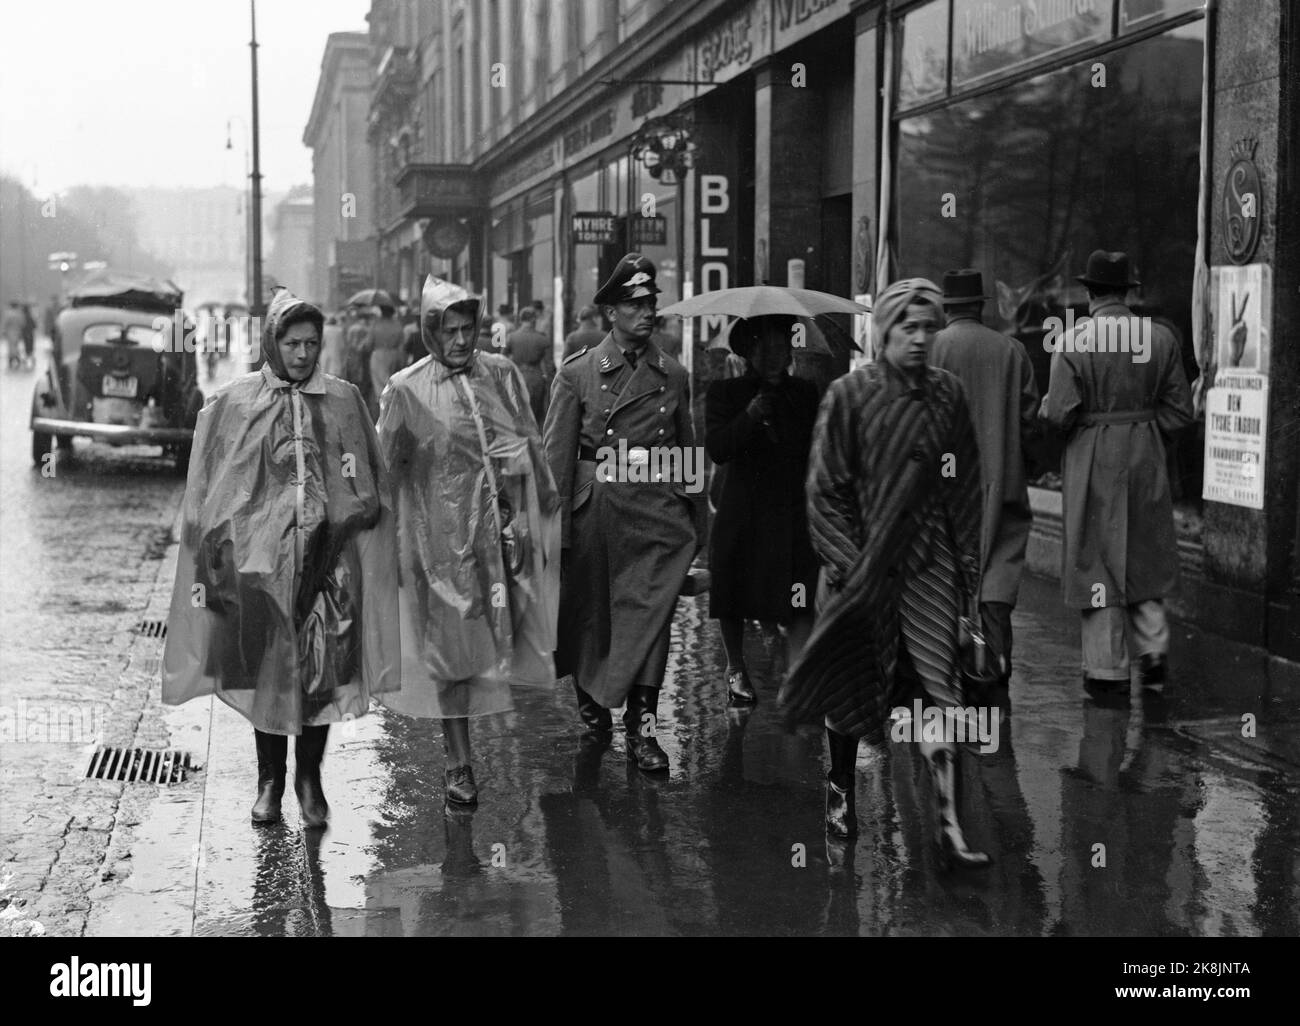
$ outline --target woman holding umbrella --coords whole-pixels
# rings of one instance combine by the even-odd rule
[[[441,719],[446,751],[446,798],[454,804],[473,805],[478,795],[471,762],[469,719],[512,710],[511,684],[553,685],[559,584],[560,526],[558,498],[520,371],[504,356],[479,351],[475,344],[483,303],[460,287],[429,276],[422,293],[420,329],[430,357],[394,374],[382,398],[378,432],[395,481],[398,525],[399,605],[403,634],[401,691],[381,697],[383,704],[406,716]]]
[[[330,723],[365,715],[371,695],[397,689],[396,549],[386,473],[375,432],[358,389],[319,369],[323,314],[281,288],[271,300],[262,342],[265,364],[214,394],[199,415],[183,508],[183,526],[164,659],[162,698],[172,706],[213,692],[254,725],[260,791],[251,812],[254,823],[277,822],[285,783],[288,736],[296,736],[295,787],[305,827],[324,827],[330,811],[321,786],[320,768]]]
[[[805,492],[809,450],[818,407],[817,385],[789,374],[792,342],[799,324],[792,315],[771,315],[736,321],[727,340],[733,352],[749,362],[744,376],[714,381],[707,391],[705,448],[714,463],[727,467],[710,541],[710,616],[718,618],[727,662],[725,672],[730,704],[743,706],[757,700],[743,654],[744,620],[751,619],[787,625],[790,659],[796,658],[810,632],[817,563],[808,535]]]

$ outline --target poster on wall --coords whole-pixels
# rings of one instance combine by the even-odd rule
[[[1264,509],[1265,444],[1267,428],[1268,380],[1263,374],[1221,370],[1207,395],[1203,499],[1255,509]]]
[[[1211,268],[1211,291],[1217,368],[1220,373],[1245,371],[1267,375],[1271,333],[1272,287],[1271,267],[1265,263],[1238,266],[1223,265]]]

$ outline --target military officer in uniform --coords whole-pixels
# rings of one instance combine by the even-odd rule
[[[561,497],[563,562],[556,662],[557,674],[574,676],[580,718],[603,738],[612,730],[611,710],[624,705],[628,756],[644,771],[667,771],[668,758],[656,739],[657,701],[667,663],[670,627],[677,596],[705,536],[703,495],[680,469],[698,464],[690,413],[689,381],[686,369],[651,343],[657,305],[656,268],[648,258],[633,252],[622,259],[594,299],[613,327],[597,346],[583,348],[564,361],[553,382],[544,431],[544,447]],[[676,467],[679,472],[646,473],[641,463],[661,470]],[[661,457],[676,450],[676,463]]]

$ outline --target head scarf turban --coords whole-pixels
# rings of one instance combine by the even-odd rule
[[[895,282],[875,299],[873,310],[874,332],[878,351],[882,350],[887,340],[889,330],[905,315],[908,306],[914,304],[931,304],[942,313],[942,291],[934,282],[923,278],[910,278]]]

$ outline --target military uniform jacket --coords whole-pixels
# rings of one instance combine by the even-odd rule
[[[691,425],[688,375],[682,366],[651,344],[645,347],[634,370],[609,334],[596,348],[581,351],[563,363],[552,385],[543,443],[560,497],[564,554],[556,662],[559,675],[571,674],[602,706],[620,706],[633,686],[660,687],[667,658],[668,636],[676,600],[703,532],[703,468]],[[675,465],[699,474],[655,474],[654,454],[674,449],[687,458]],[[652,460],[650,474],[633,472],[628,453],[642,448]]]

